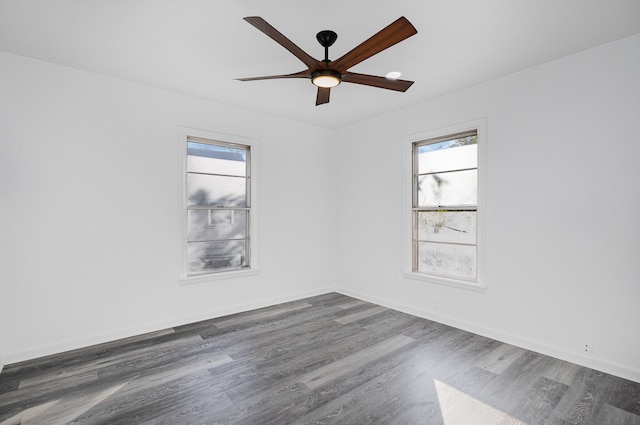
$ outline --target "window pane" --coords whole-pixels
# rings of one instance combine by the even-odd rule
[[[248,211],[244,210],[188,210],[188,241],[208,241],[224,239],[242,239],[247,237],[247,219]]]
[[[477,144],[452,147],[445,146],[451,142],[442,142],[433,144],[418,146],[418,174],[439,172],[449,170],[456,170],[472,168],[477,168]]]
[[[418,206],[434,207],[450,205],[477,205],[477,170],[467,170],[454,172],[424,175],[418,177]]]
[[[236,269],[246,267],[246,240],[239,241],[196,242],[188,243],[188,270],[189,274],[211,271],[218,271],[221,269]]]
[[[418,271],[448,276],[472,279],[476,279],[476,247],[472,246],[424,242],[418,242]]]
[[[246,150],[242,149],[207,144],[194,142],[188,142],[187,159],[187,171],[192,172],[200,172],[227,175],[246,176]]]
[[[418,239],[421,241],[428,241],[458,243],[476,244],[476,211],[421,211],[417,213],[418,215]]]
[[[187,174],[187,206],[210,206],[214,205],[229,206],[246,206],[246,179],[243,177],[235,177],[195,174]]]

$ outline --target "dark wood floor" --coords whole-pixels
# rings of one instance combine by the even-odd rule
[[[0,424],[278,424],[473,425],[496,424],[558,425],[579,424],[608,425],[617,424],[640,425],[640,384],[615,377],[443,325],[334,293],[184,326],[49,357],[6,366],[0,377]]]

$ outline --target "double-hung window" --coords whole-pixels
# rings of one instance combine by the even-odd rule
[[[251,238],[252,218],[251,163],[252,151],[250,145],[214,140],[202,137],[188,136],[183,141],[186,145],[186,164],[184,197],[185,207],[185,243],[183,274],[186,278],[217,273],[251,269],[252,264],[252,249]]]
[[[478,225],[478,204],[479,186],[478,165],[479,161],[478,142],[479,138],[478,129],[474,129],[413,141],[411,145],[412,173],[411,195],[412,197],[411,228],[411,274],[442,281],[479,284]]]

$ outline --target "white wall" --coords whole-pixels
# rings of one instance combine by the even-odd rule
[[[640,381],[639,282],[636,263],[640,249],[639,205],[640,111],[640,36],[635,36],[334,132],[2,53],[0,59],[0,181],[2,238],[0,244],[0,354],[7,363],[119,337],[331,290],[346,293]],[[393,272],[402,268],[404,199],[403,136],[480,118],[487,118],[488,141],[487,256],[487,292],[479,293],[406,279]],[[186,286],[177,285],[180,224],[178,140],[179,125],[259,139],[261,272],[253,277]],[[582,340],[594,341],[593,357],[580,354]]]
[[[321,129],[29,59],[0,52],[0,173],[2,238],[0,256],[0,354],[7,363],[178,324],[329,291],[335,287],[335,201],[334,158],[327,132]],[[180,192],[179,125],[259,139],[259,236],[261,271],[257,276],[190,285],[178,285],[180,250]],[[314,161],[298,161],[301,156]]]
[[[338,266],[339,291],[437,320],[516,344],[640,381],[640,279],[637,266],[640,253],[640,166],[640,35],[479,85],[374,120],[353,125],[340,133],[338,220],[339,239]],[[402,267],[404,202],[403,155],[403,136],[486,117],[488,138],[487,165],[487,291],[483,293],[409,280],[394,272]],[[592,357],[581,355],[582,340],[594,341]]]

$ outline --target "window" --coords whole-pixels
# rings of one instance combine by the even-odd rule
[[[457,128],[411,140],[411,215],[409,272],[411,276],[442,283],[452,283],[478,287],[483,285],[482,254],[479,250],[482,226],[478,207],[482,184],[479,178],[479,166],[482,148],[478,146],[482,139],[479,132],[482,126],[472,126],[461,131]]]
[[[252,269],[252,233],[253,222],[252,205],[252,148],[250,144],[237,143],[192,135],[187,133],[180,139],[185,143],[184,220],[183,241],[185,245],[182,274],[184,278],[203,276],[208,277],[226,272],[243,271]]]

